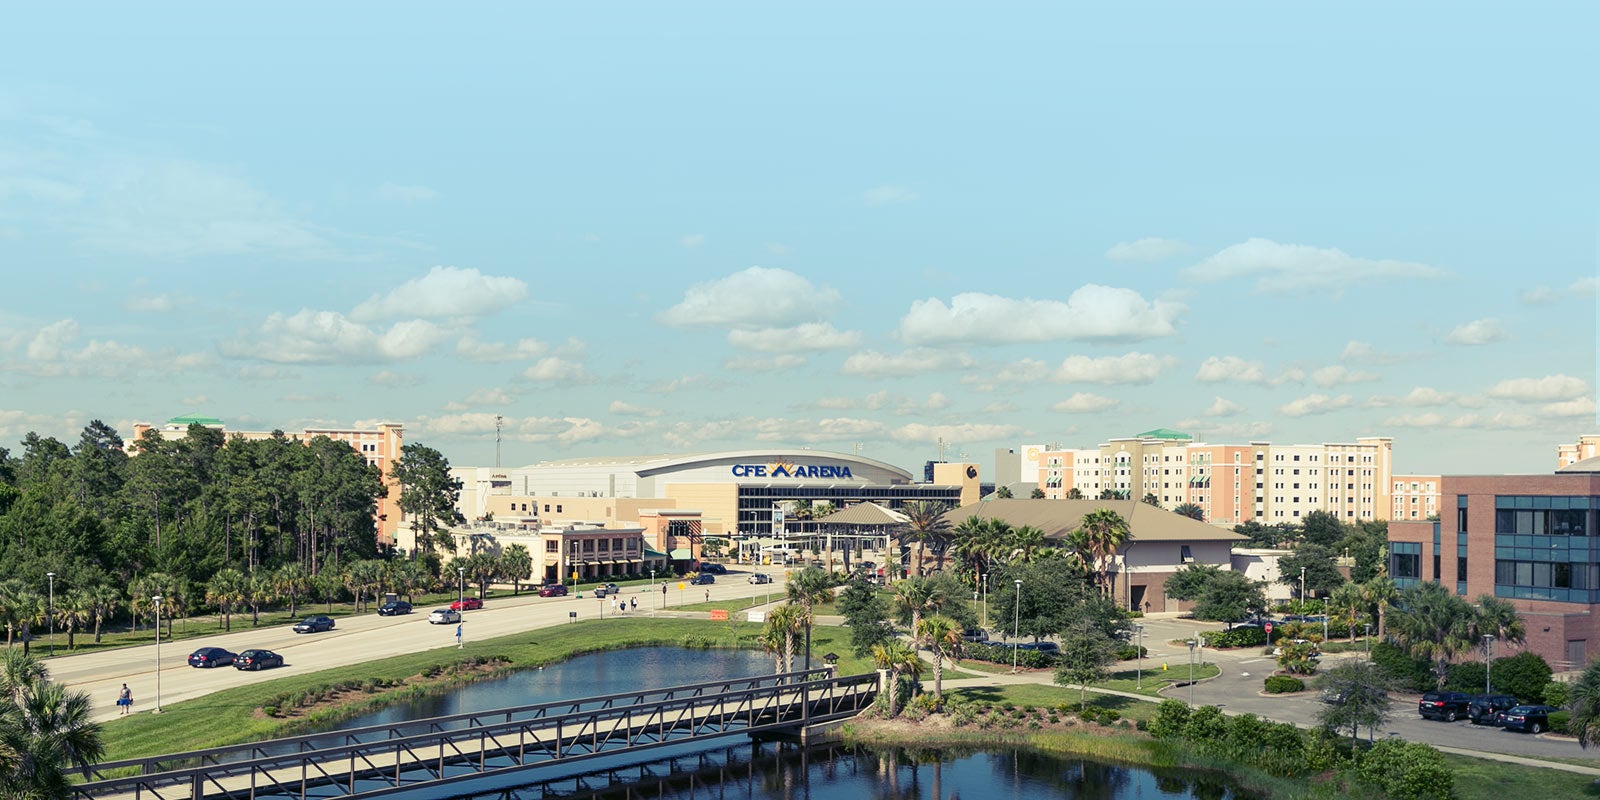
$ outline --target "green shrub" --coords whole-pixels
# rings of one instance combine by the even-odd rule
[[[1359,758],[1356,765],[1356,773],[1359,780],[1384,793],[1393,800],[1449,800],[1453,795],[1453,775],[1446,767],[1441,753],[1429,745],[1395,739],[1388,739],[1378,742]]]
[[[1305,683],[1301,679],[1291,676],[1272,675],[1267,677],[1264,682],[1264,690],[1268,693],[1288,693],[1305,691]]]
[[[1182,731],[1182,736],[1186,741],[1203,743],[1219,741],[1226,735],[1227,722],[1217,706],[1201,706],[1190,713]]]
[[[1133,644],[1123,644],[1117,651],[1116,658],[1122,661],[1133,660],[1143,656],[1148,657],[1148,648],[1143,648]]]
[[[1176,738],[1182,736],[1190,715],[1190,707],[1180,700],[1169,699],[1159,702],[1155,716],[1146,725],[1149,734],[1157,738]]]
[[[1490,670],[1490,678],[1496,689],[1516,696],[1525,702],[1536,702],[1542,699],[1543,688],[1550,683],[1552,671],[1548,663],[1536,653],[1524,651],[1515,655],[1495,659]]]
[[[1569,727],[1571,715],[1569,711],[1562,710],[1550,713],[1548,719],[1549,727],[1551,732],[1563,734],[1569,733]]]
[[[1205,631],[1200,634],[1205,647],[1219,648],[1252,647],[1266,644],[1268,637],[1263,629],[1251,626],[1244,626],[1225,631]]]
[[[1570,688],[1568,684],[1552,681],[1543,688],[1541,700],[1543,704],[1559,707],[1565,707],[1570,701]]]
[[[262,710],[264,714],[270,717],[276,717],[280,715],[281,711],[280,707],[276,705],[263,706]]]
[[[1436,683],[1427,660],[1415,658],[1403,650],[1387,642],[1375,642],[1372,648],[1372,661],[1386,673],[1392,676],[1396,682],[1396,688],[1417,691],[1426,691],[1435,688]]]

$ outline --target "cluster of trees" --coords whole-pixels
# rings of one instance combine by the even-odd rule
[[[1014,565],[1054,559],[1069,561],[1072,567],[1090,575],[1102,590],[1109,591],[1109,572],[1115,557],[1131,535],[1128,523],[1121,515],[1109,509],[1097,509],[1084,516],[1079,525],[1063,542],[1047,541],[1043,530],[1032,526],[1015,526],[996,518],[969,517],[953,527],[943,516],[949,507],[933,501],[908,503],[902,510],[910,520],[897,545],[908,552],[916,574],[922,575],[926,552],[933,552],[935,572],[942,571],[948,559],[953,559],[958,573],[972,586],[981,585],[984,576]]]
[[[46,575],[53,573],[57,625],[75,633],[127,613],[136,619],[154,614],[150,596],[163,595],[163,612],[178,615],[216,609],[228,624],[239,609],[334,592],[373,593],[367,561],[386,565],[395,554],[378,542],[375,512],[386,491],[383,474],[349,444],[318,436],[303,444],[279,431],[264,439],[229,438],[216,429],[191,424],[184,437],[170,440],[151,429],[129,448],[115,430],[97,419],[85,427],[74,446],[29,432],[17,456],[0,447],[0,614],[9,636],[27,637],[44,623],[48,607]],[[399,504],[418,525],[420,572],[436,580],[440,572],[438,547],[453,548],[453,540],[433,534],[452,519],[460,482],[450,479],[445,458],[425,446],[410,443],[392,468],[402,487]]]

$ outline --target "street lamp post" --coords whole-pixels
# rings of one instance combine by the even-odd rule
[[[1491,687],[1490,668],[1492,664],[1492,654],[1491,645],[1492,641],[1495,637],[1490,634],[1483,634],[1483,639],[1485,654],[1485,694],[1491,693]]]
[[[1187,642],[1189,649],[1189,673],[1190,705],[1194,704],[1194,677],[1195,653],[1197,642],[1194,638]]]
[[[162,713],[161,652],[161,603],[163,599],[161,595],[155,595],[152,599],[154,604],[155,612],[156,656],[156,681],[157,685],[156,700],[156,706],[153,713]]]
[[[464,613],[465,609],[464,600],[464,566],[458,566],[458,600],[457,607],[461,611],[458,615],[458,625],[457,630],[458,650],[464,647],[463,635],[464,625]]]
[[[1365,628],[1366,636],[1365,640],[1367,661],[1371,662],[1371,645],[1372,625],[1369,623],[1363,623]]]
[[[48,572],[47,575],[49,587],[48,596],[49,594],[48,614],[47,621],[49,632],[49,653],[53,658],[54,636],[54,616],[53,593],[54,572]]]
[[[1142,690],[1142,655],[1143,651],[1142,642],[1142,637],[1144,630],[1144,625],[1136,623],[1135,628],[1137,635],[1137,640],[1136,651],[1138,662],[1136,676],[1136,689]]]
[[[1299,599],[1300,612],[1303,616],[1305,607],[1305,588],[1306,568],[1302,567],[1300,571],[1300,584]]]
[[[1019,578],[1014,581],[1016,592],[1016,601],[1014,605],[1014,623],[1013,640],[1019,638],[1020,622],[1020,590],[1022,582]],[[1018,672],[1018,651],[1017,642],[1013,641],[1013,673]]]
[[[985,572],[982,579],[982,598],[981,621],[980,627],[987,628],[987,604],[989,574]]]

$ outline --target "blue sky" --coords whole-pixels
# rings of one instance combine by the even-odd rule
[[[121,427],[197,411],[244,430],[396,422],[458,464],[492,464],[495,414],[504,417],[503,461],[777,446],[860,452],[910,468],[947,450],[989,464],[993,448],[1039,442],[1081,447],[1155,427],[1176,427],[1213,442],[1307,443],[1392,435],[1401,471],[1548,472],[1556,445],[1595,431],[1597,164],[1591,5],[969,4],[887,2],[551,4],[26,5],[10,8],[0,56],[0,444],[13,448],[29,429],[70,439],[94,417]]]

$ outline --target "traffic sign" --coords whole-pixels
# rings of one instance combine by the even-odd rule
[[[1267,634],[1271,633],[1273,628],[1272,623],[1269,622],[1264,625],[1264,630]]]

